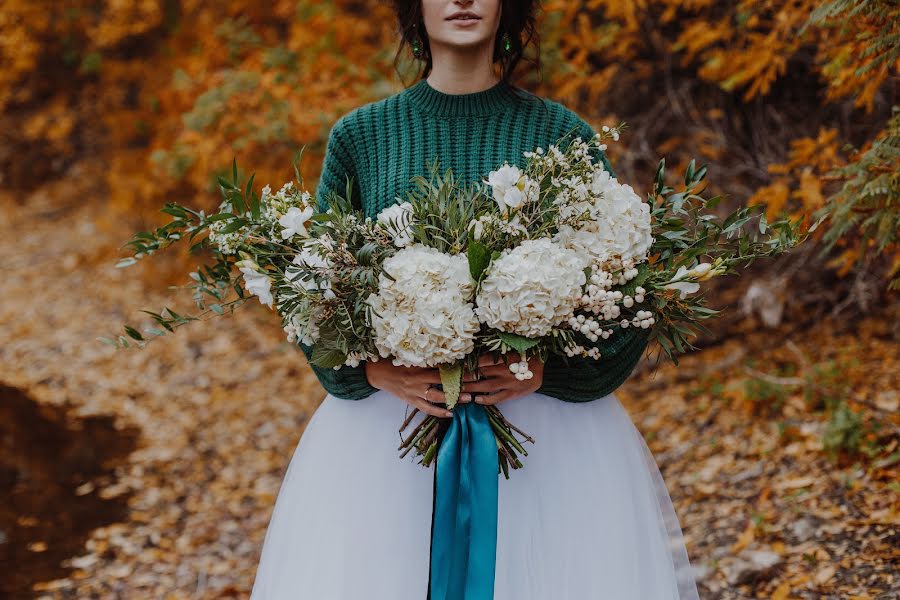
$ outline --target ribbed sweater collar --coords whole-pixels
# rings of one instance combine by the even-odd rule
[[[423,112],[442,117],[485,115],[501,113],[515,106],[519,99],[516,89],[504,80],[499,81],[491,87],[477,92],[458,94],[445,93],[433,88],[424,77],[413,85],[402,91],[400,95],[405,95],[409,102]]]

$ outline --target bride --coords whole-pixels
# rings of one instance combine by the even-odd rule
[[[503,415],[535,439],[522,468],[510,472],[509,481],[498,475],[496,546],[467,556],[468,568],[488,574],[487,587],[455,593],[435,584],[432,560],[436,469],[398,458],[399,427],[412,406],[429,415],[453,418],[445,406],[437,369],[399,367],[384,359],[335,370],[312,367],[328,394],[309,421],[285,474],[265,539],[250,600],[622,600],[692,600],[698,597],[678,522],[654,459],[613,392],[629,376],[647,346],[646,330],[626,329],[600,343],[603,358],[531,360],[532,379],[518,380],[505,365],[483,356],[478,379],[467,373],[460,402],[502,406]],[[595,130],[563,104],[525,92],[509,81],[527,46],[535,40],[534,0],[393,0],[402,40],[422,66],[421,78],[405,90],[342,115],[330,132],[316,197],[323,200],[330,189],[342,193],[349,184],[356,206],[374,219],[381,210],[405,197],[412,175],[427,174],[426,160],[437,158],[462,179],[474,182],[505,161],[525,168],[523,152],[550,145],[571,132],[587,140]],[[613,171],[603,152],[594,157]],[[439,531],[434,531],[434,543],[445,543]],[[313,348],[301,346],[309,358]]]

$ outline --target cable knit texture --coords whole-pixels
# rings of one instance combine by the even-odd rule
[[[450,167],[459,179],[471,184],[506,162],[525,168],[523,152],[557,143],[563,145],[578,136],[588,140],[596,131],[584,120],[560,103],[519,90],[502,80],[486,90],[463,94],[448,94],[433,88],[424,78],[395,95],[360,106],[341,117],[331,129],[316,195],[321,211],[329,190],[345,195],[349,184],[352,203],[373,219],[386,207],[406,199],[414,175],[428,176],[430,161],[438,160],[440,174]],[[551,357],[545,365],[543,382],[538,392],[566,401],[580,402],[605,397],[625,381],[636,365],[648,343],[648,331],[629,328],[595,344],[601,349],[602,359]],[[362,363],[356,368],[324,369],[311,365],[326,391],[339,398],[362,399],[378,390],[369,384]],[[597,150],[595,157],[613,172],[604,152]],[[299,344],[309,360],[313,347]]]

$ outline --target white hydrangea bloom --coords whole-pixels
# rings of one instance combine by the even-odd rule
[[[586,207],[591,212],[592,220],[585,222],[576,228],[562,224],[553,240],[579,253],[596,268],[611,268],[630,267],[645,260],[654,239],[651,234],[650,208],[629,185],[620,183],[599,165],[594,171],[589,187],[591,200],[571,203],[560,211],[561,217],[583,211]]]
[[[409,202],[403,202],[398,204],[394,204],[382,210],[377,216],[377,222],[383,226],[393,237],[394,244],[398,247],[404,247],[412,243],[412,229],[410,226],[412,222],[413,210],[413,205]]]
[[[562,247],[545,238],[533,240],[527,240],[515,248],[506,250],[492,263],[476,298],[476,313],[482,322],[495,329],[528,337],[539,337],[549,334],[552,328],[568,320],[572,315],[582,295],[582,289],[586,281],[583,260],[576,252]]]
[[[393,280],[383,274],[379,276],[379,291],[370,295],[366,301],[373,310],[372,321],[375,345],[382,357],[392,356],[394,365],[430,367],[460,359],[473,351],[475,336],[480,326],[471,302],[474,285],[466,257],[461,255],[449,255],[420,244],[412,244],[384,261],[383,269]]]

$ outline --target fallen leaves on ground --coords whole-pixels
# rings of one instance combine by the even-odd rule
[[[6,199],[0,218],[0,251],[7,259],[0,313],[0,382],[23,389],[40,404],[73,403],[83,415],[114,414],[120,427],[140,427],[140,445],[111,482],[81,482],[78,494],[128,495],[129,520],[94,530],[82,553],[67,560],[67,577],[33,585],[38,598],[246,598],[251,587],[261,545],[281,479],[305,425],[324,395],[299,350],[286,343],[273,315],[257,305],[206,326],[192,324],[139,350],[119,351],[95,341],[95,336],[115,333],[122,322],[133,322],[138,309],[184,306],[187,294],[144,288],[135,270],[147,277],[171,278],[181,273],[164,260],[116,270],[117,247],[130,237],[96,204],[59,200],[52,189],[37,193],[19,207]],[[722,344],[682,358],[681,365],[638,373],[617,392],[656,456],[677,509],[705,599],[889,598],[897,590],[898,547],[897,348],[884,321],[875,316],[857,324],[856,334],[840,333],[832,322],[788,337],[752,326]],[[823,387],[846,390],[850,426],[829,424],[829,412],[819,406]],[[789,379],[820,364],[831,364],[844,388],[815,379],[813,393]],[[823,445],[830,431],[840,450],[831,458]],[[854,441],[867,453],[848,453],[843,447]],[[776,377],[759,384],[757,373]]]

